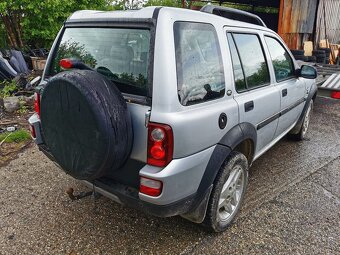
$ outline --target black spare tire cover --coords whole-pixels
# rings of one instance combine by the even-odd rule
[[[53,77],[47,84],[42,93],[41,104],[41,119],[42,129],[46,145],[58,164],[63,168],[65,172],[78,179],[85,180],[93,180],[102,176],[121,167],[129,156],[132,146],[132,127],[131,118],[125,101],[119,90],[112,82],[102,75],[96,72],[87,70],[78,70],[60,73]]]

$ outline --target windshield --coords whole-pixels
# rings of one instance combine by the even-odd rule
[[[63,71],[58,62],[64,58],[72,58],[80,60],[89,66],[111,79],[117,86],[121,92],[126,93],[146,96],[148,91],[148,65],[150,42],[150,31],[145,29],[100,28],[66,28],[64,32],[55,56],[52,63],[48,76],[51,76]]]

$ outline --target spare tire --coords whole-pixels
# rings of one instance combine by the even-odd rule
[[[79,70],[64,72],[56,75],[48,82],[42,93],[41,104],[41,119],[42,129],[46,145],[57,162],[63,169],[68,174],[78,179],[91,181],[120,168],[125,162],[129,156],[132,148],[133,136],[131,118],[125,100],[115,85],[108,79],[102,75],[96,72],[87,70]]]

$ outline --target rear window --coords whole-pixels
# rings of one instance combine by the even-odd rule
[[[121,92],[126,93],[144,96],[148,96],[148,67],[150,43],[150,31],[146,29],[100,28],[66,28],[64,32],[50,69],[47,75],[51,76],[63,71],[59,65],[59,61],[64,58],[74,58],[80,60],[89,66],[111,79],[117,86]]]

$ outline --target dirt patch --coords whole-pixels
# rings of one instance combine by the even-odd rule
[[[17,143],[13,142],[14,143],[3,143],[0,148],[0,167],[7,165],[9,162],[17,157],[18,153],[22,152],[22,151],[32,145],[32,140],[29,141]]]
[[[16,158],[19,152],[21,152],[32,144],[32,139],[25,139],[25,141],[15,142],[17,141],[7,142],[1,142],[5,139],[0,139],[0,167],[5,165],[9,163],[12,159]],[[24,114],[20,114],[16,113],[15,114],[3,113],[0,117],[0,135],[5,133],[8,127],[13,127],[17,130],[24,130],[29,132],[29,128],[28,119],[34,112],[28,112]]]

